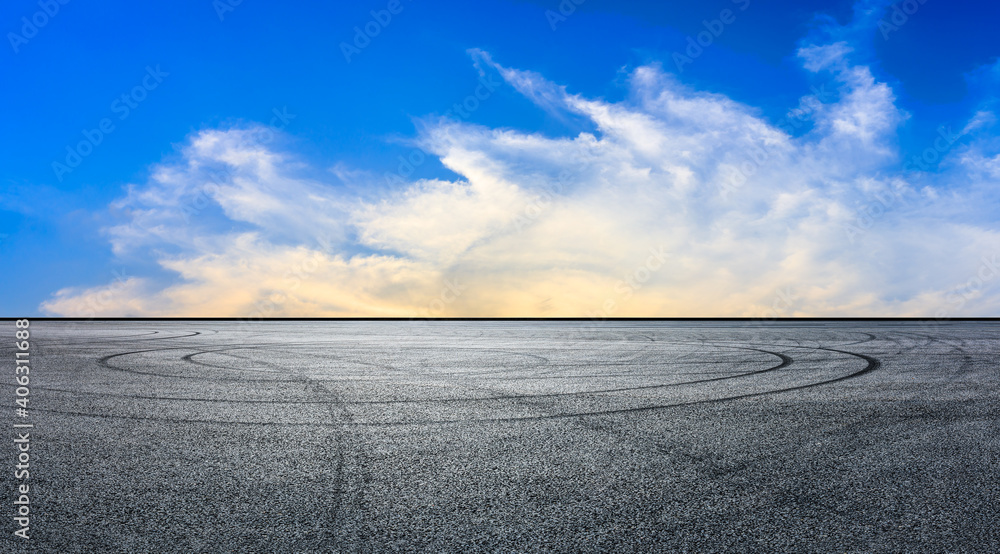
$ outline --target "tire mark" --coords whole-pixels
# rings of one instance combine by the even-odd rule
[[[674,408],[711,404],[784,393],[837,383],[863,376],[881,368],[881,361],[868,355],[831,348],[820,347],[816,349],[836,352],[860,358],[868,362],[866,367],[853,373],[832,379],[780,389],[702,400],[678,403],[586,412],[552,414],[503,418],[481,418],[446,420],[403,421],[381,422],[360,422],[356,421],[334,424],[311,422],[285,422],[267,421],[259,422],[210,420],[109,414],[93,414],[57,410],[35,409],[39,411],[86,417],[168,422],[173,423],[192,423],[226,425],[249,425],[311,427],[330,427],[336,425],[344,425],[354,427],[389,427],[419,425],[443,425],[473,423],[510,423],[583,417],[632,414]]]

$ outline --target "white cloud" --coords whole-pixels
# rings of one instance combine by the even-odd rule
[[[147,183],[133,187],[114,206],[127,220],[108,229],[116,253],[147,252],[177,279],[164,283],[137,278],[128,287],[62,290],[42,306],[47,313],[67,315],[384,316],[438,315],[499,316],[764,316],[988,315],[1000,308],[1000,277],[982,272],[1000,252],[992,181],[997,179],[997,158],[987,142],[950,150],[944,173],[904,173],[895,145],[897,127],[905,120],[888,85],[876,81],[869,69],[848,63],[848,45],[802,48],[803,64],[836,93],[830,98],[806,95],[792,112],[812,121],[809,133],[793,137],[749,107],[722,95],[692,90],[655,66],[639,67],[631,75],[629,100],[615,103],[574,95],[537,74],[499,66],[485,52],[473,52],[478,68],[491,68],[542,108],[588,118],[598,131],[567,138],[439,120],[427,122],[419,143],[462,178],[453,181],[423,180],[361,196],[353,188],[302,176],[309,171],[294,155],[255,139],[256,128],[203,131],[193,136],[177,158],[157,165]],[[334,166],[340,180],[364,175],[340,164]],[[984,127],[982,114],[972,117],[971,127]]]

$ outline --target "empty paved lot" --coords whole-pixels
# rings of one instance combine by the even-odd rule
[[[808,322],[761,325],[721,322],[272,322],[257,324],[206,321],[32,323],[32,548],[13,538],[10,517],[2,549],[46,552],[287,551],[759,551],[1000,551],[1000,326],[989,323]],[[2,476],[8,516],[13,507],[13,442],[4,440]],[[13,412],[13,349],[5,348],[3,402]]]

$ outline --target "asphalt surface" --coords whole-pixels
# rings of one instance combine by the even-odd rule
[[[719,322],[270,322],[155,321],[149,322],[34,322],[31,327],[31,399],[28,419],[14,417],[13,348],[3,348],[2,402],[10,423],[31,421],[31,540],[13,537],[15,444],[8,438],[0,449],[5,528],[0,550],[15,552],[369,552],[406,551],[991,552],[1000,550],[1000,325],[991,323],[816,322],[759,324]]]

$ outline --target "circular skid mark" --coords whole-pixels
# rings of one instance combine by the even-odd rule
[[[138,342],[142,340],[151,340],[149,339],[137,339],[139,337],[147,337],[161,333],[160,331],[154,330],[150,332],[130,335],[106,335],[90,337],[86,340],[76,341],[60,341],[57,339],[51,339],[43,335],[38,341],[45,346],[77,346],[82,345],[89,346],[93,346],[94,341],[111,342]],[[103,344],[99,346],[103,348],[107,346]],[[138,340],[123,340],[125,339],[136,339]],[[63,334],[66,330],[60,330]]]
[[[158,352],[168,350],[198,350],[175,360],[190,364],[233,373],[243,373],[288,374],[286,364],[277,364],[266,361],[256,361],[259,363],[274,367],[277,369],[239,368],[221,366],[195,360],[194,357],[206,354],[216,354],[223,353],[227,356],[240,359],[249,360],[249,358],[227,353],[236,350],[258,350],[278,346],[288,349],[290,344],[278,344],[270,345],[231,345],[224,348],[217,348],[209,350],[198,349],[193,347],[179,347],[121,353],[103,358],[101,360],[122,356],[147,352]],[[190,375],[178,373],[164,373],[148,372],[118,367],[105,364],[108,368],[133,373],[180,379],[192,379],[210,381],[265,382],[280,382],[301,381],[300,377],[288,379],[258,378],[250,378],[240,375],[226,375],[201,373]],[[333,361],[344,362],[354,365],[382,370],[397,371],[392,367],[353,359],[342,356],[323,354],[323,358]]]
[[[276,371],[263,369],[227,367],[194,360],[196,356],[207,354],[228,352],[234,350],[256,350],[277,347],[288,350],[301,346],[338,346],[338,342],[316,341],[306,342],[283,342],[248,345],[242,344],[233,344],[220,348],[207,348],[196,345],[191,345],[133,350],[107,355],[98,359],[98,364],[107,369],[144,375],[188,379],[226,379],[217,375],[208,376],[204,374],[189,375],[143,371],[111,364],[110,360],[131,355],[172,350],[195,350],[177,360],[224,371],[276,373]],[[548,363],[548,359],[535,354],[488,348],[484,349],[462,347],[449,349],[456,352],[466,350],[494,354],[512,355],[539,361],[538,363],[517,365],[516,369],[527,370],[536,368]],[[402,371],[388,364],[369,362],[342,355],[333,355],[326,352],[319,354],[307,352],[301,352],[297,354],[318,357],[389,371]],[[423,374],[410,372],[410,374],[430,376],[473,375],[477,372],[465,372],[428,372]],[[435,351],[435,347],[415,347],[406,349],[407,352],[422,350]],[[284,365],[275,364],[265,361],[259,361],[264,364],[285,369]],[[243,381],[256,381],[240,377],[235,379]],[[225,354],[233,357],[247,359],[231,354]],[[490,369],[483,372],[488,373],[496,370]]]
[[[172,373],[163,373],[151,371],[144,371],[133,368],[122,367],[111,364],[110,360],[130,355],[178,350],[199,350],[190,346],[177,346],[124,352],[108,355],[100,358],[96,361],[100,367],[110,370],[139,375],[143,375],[175,379],[192,379],[220,381],[261,382],[292,381],[297,379],[251,379],[235,376],[230,377],[220,376],[213,376],[209,378],[204,375],[187,375]],[[239,348],[238,345],[232,348]]]
[[[203,334],[200,332],[191,332],[188,334],[159,337],[147,338],[165,331],[155,330],[150,331],[152,332],[133,335],[110,335],[90,337],[86,340],[80,341],[67,341],[63,342],[56,339],[50,339],[42,338],[39,343],[45,346],[93,346],[95,341],[100,341],[110,343],[120,342],[126,344],[142,343],[148,341],[186,338]],[[66,333],[66,329],[61,329],[60,334]],[[100,347],[107,347],[103,343]]]
[[[812,351],[821,350],[859,358],[868,362],[865,368],[840,377],[785,388],[690,401],[623,408],[524,416],[483,418],[406,420],[392,421],[355,421],[345,412],[346,421],[334,422],[309,421],[305,422],[279,421],[232,421],[208,419],[158,417],[138,415],[94,414],[84,412],[38,409],[42,411],[85,417],[115,418],[183,423],[200,423],[224,425],[313,426],[321,427],[423,425],[470,423],[512,422],[634,413],[721,402],[777,394],[835,383],[861,376],[877,369],[881,365],[878,360],[869,356],[838,349],[795,345],[777,345],[778,347]],[[708,342],[704,339],[698,344],[703,347],[726,348],[761,352],[779,357],[782,361],[775,366],[742,374],[676,383],[561,393],[520,394],[516,395],[495,395],[490,397],[342,402],[338,401],[317,401],[283,402],[290,403],[340,405],[475,402],[511,400],[529,400],[537,398],[594,395],[704,383],[745,377],[783,368],[792,364],[793,359],[786,354],[754,347],[742,347]],[[109,365],[111,359],[132,354],[173,350],[199,350],[194,348],[178,346],[118,353],[101,358],[98,363],[103,367],[120,371],[175,378],[205,378],[205,376],[183,376],[136,371]],[[303,375],[290,379],[250,379],[235,377],[226,380],[247,382],[264,381],[272,382],[303,381]],[[189,398],[174,398],[197,402],[213,402],[222,400]],[[232,403],[273,403],[267,400],[257,401],[232,401]],[[242,346],[234,346],[213,351],[247,348]],[[162,397],[153,397],[148,400],[168,400]],[[188,361],[200,352],[188,355]],[[250,348],[262,348],[266,345],[256,345]],[[288,347],[289,343],[282,343],[282,347]],[[314,381],[306,376],[305,381]]]
[[[180,358],[181,361],[200,366],[230,372],[248,372],[278,374],[280,370],[274,369],[242,368],[236,368],[216,365],[198,360],[194,360],[194,356],[199,356],[207,354],[216,354],[244,360],[250,360],[246,357],[227,353],[230,351],[240,349],[240,347],[230,347],[226,348],[207,350],[202,350],[185,355]],[[204,378],[203,374],[196,377]],[[212,377],[219,377],[217,374]],[[271,381],[271,379],[266,380]]]
[[[195,350],[178,360],[222,371],[241,373],[267,373],[276,374],[287,369],[285,365],[262,361],[256,362],[275,367],[279,370],[228,367],[197,361],[194,357],[206,354],[229,352],[235,350],[257,350],[278,347],[288,350],[298,346],[332,346],[327,342],[304,342],[289,342],[251,345],[239,344],[225,345],[221,348],[206,349],[194,346],[163,347],[115,353],[97,359],[98,365],[107,369],[135,374],[177,379],[194,379],[212,381],[262,382],[279,382],[295,381],[299,379],[252,379],[242,375],[234,376],[200,373],[193,375],[147,371],[111,364],[110,360],[126,356],[175,350]],[[444,371],[422,372],[407,371],[390,365],[368,362],[353,357],[332,355],[326,352],[319,353],[299,352],[299,355],[311,356],[409,375],[436,378],[444,378],[452,376],[470,376],[493,375],[485,379],[506,380],[534,380],[577,378],[594,378],[602,375],[588,374],[577,376],[549,376],[543,372],[536,372],[532,375],[519,375],[495,376],[498,368],[494,367],[487,370],[454,372]],[[529,358],[548,361],[544,356],[499,349],[480,349],[464,347],[445,350],[452,352],[471,350],[497,354],[516,355]],[[603,375],[605,377],[658,377],[660,373],[652,373],[648,371],[632,372]],[[617,365],[629,366],[629,361],[597,364],[561,364],[561,367],[609,367]],[[755,351],[781,357],[780,354],[760,349],[725,345],[711,345],[720,348]],[[533,370],[540,365],[504,366],[504,370]],[[727,374],[729,378],[740,377],[729,372],[686,372],[690,374]],[[705,362],[689,362],[693,365],[703,365],[707,363],[733,363],[728,360]],[[324,379],[313,376],[314,381],[338,381],[347,379]],[[418,347],[411,350],[434,351],[429,347]],[[223,354],[235,358],[250,359],[233,354]],[[699,352],[690,352],[680,357],[685,358]],[[698,342],[699,347],[706,346]],[[713,378],[709,381],[723,378]]]
[[[746,350],[752,350],[774,355],[780,360],[779,364],[760,370],[727,376],[670,383],[581,391],[529,394],[500,395],[481,397],[460,397],[417,399],[358,401],[321,400],[311,401],[297,400],[293,401],[260,399],[244,400],[188,397],[171,397],[140,395],[129,395],[91,391],[87,392],[50,388],[39,389],[55,392],[159,401],[175,401],[238,404],[278,404],[301,405],[322,405],[326,404],[345,405],[431,404],[444,403],[473,402],[485,402],[501,400],[526,400],[542,398],[584,396],[658,389],[721,381],[761,374],[785,368],[793,364],[793,358],[783,354],[752,348],[742,348]]]

